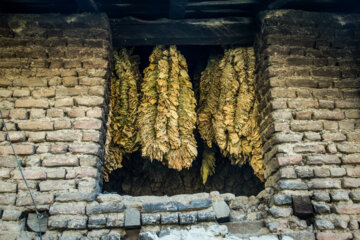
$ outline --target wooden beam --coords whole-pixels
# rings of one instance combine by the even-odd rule
[[[302,5],[307,4],[313,4],[311,5],[319,4],[323,4],[325,9],[327,6],[327,4],[335,4],[338,2],[335,0],[272,0],[268,5],[268,9],[279,9],[289,4],[295,4],[299,6],[301,8]]]
[[[187,0],[169,0],[169,18],[172,19],[183,19],[185,16],[186,10]]]
[[[78,6],[80,12],[99,12],[98,8],[94,0],[76,0],[76,2]]]
[[[177,20],[163,19],[152,21],[146,21],[133,18],[110,19],[110,23],[112,31],[113,42],[114,46],[128,46],[151,45],[156,45],[160,44],[167,45],[173,44],[178,45],[227,45],[231,44],[248,45],[253,43],[255,31],[255,25],[252,18],[246,18],[235,17],[231,18],[207,19],[191,19]]]

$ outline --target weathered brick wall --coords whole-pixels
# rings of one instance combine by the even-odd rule
[[[333,239],[353,239],[359,239],[360,191],[360,122],[360,15],[341,15],[285,10],[265,13],[262,17],[261,32],[257,40],[258,54],[258,81],[262,98],[262,131],[264,140],[267,187],[275,187],[276,193],[270,211],[272,217],[267,220],[271,232],[310,231],[315,233],[318,240]],[[307,223],[293,216],[292,199],[295,195],[309,196],[315,211],[314,219]],[[298,239],[313,239],[314,235],[305,233]]]
[[[0,106],[11,136],[7,136],[1,122],[0,141],[0,205],[3,212],[0,222],[0,238],[5,239],[4,233],[10,240],[17,236],[23,228],[24,222],[15,220],[23,219],[24,212],[33,209],[31,200],[23,182],[8,140],[10,137],[14,144],[15,150],[22,160],[25,175],[39,208],[43,210],[50,209],[57,196],[61,202],[61,192],[82,193],[82,201],[94,201],[94,193],[101,191],[101,161],[104,138],[102,134],[104,126],[106,84],[109,71],[109,61],[111,44],[109,27],[106,15],[73,15],[67,16],[47,14],[43,15],[10,15],[0,16]],[[81,203],[75,210],[80,214],[85,212],[85,205]],[[75,214],[70,210],[63,206],[62,211],[68,214]],[[68,195],[69,200],[78,195]],[[54,208],[51,214],[58,214]]]
[[[341,15],[284,10],[266,13],[261,18],[261,30],[256,41],[257,57],[257,74],[261,104],[261,129],[264,142],[266,174],[266,189],[256,197],[245,197],[215,192],[167,197],[134,197],[99,193],[102,184],[101,169],[103,150],[107,89],[111,47],[110,33],[106,15],[22,15],[0,16],[0,107],[4,114],[16,152],[20,155],[25,174],[40,210],[49,216],[43,227],[47,228],[45,236],[51,239],[121,239],[127,227],[141,227],[141,232],[166,230],[168,226],[175,227],[192,224],[214,224],[218,221],[232,221],[227,225],[232,232],[243,238],[258,235],[267,235],[266,239],[310,240],[315,239],[359,239],[360,193],[360,142],[360,35],[360,15]],[[33,213],[33,206],[17,168],[4,127],[0,124],[0,239],[33,238],[36,223]],[[310,196],[315,215],[306,221],[296,217],[292,204],[296,196]]]

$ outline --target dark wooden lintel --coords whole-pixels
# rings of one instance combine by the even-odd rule
[[[110,23],[112,31],[113,43],[114,46],[128,46],[151,45],[156,45],[160,44],[167,45],[173,44],[178,45],[228,45],[232,44],[245,45],[249,45],[253,43],[256,25],[251,18],[233,17],[231,18],[207,19],[191,19],[177,20],[163,19],[152,21],[146,21],[133,18],[110,19]]]

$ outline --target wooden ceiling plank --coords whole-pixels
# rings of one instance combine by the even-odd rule
[[[133,18],[124,18],[122,19],[110,19],[110,23],[112,31],[113,42],[114,46],[130,46],[153,45],[163,44],[166,45],[174,44],[181,45],[220,45],[237,44],[248,45],[253,43],[255,31],[255,25],[252,18],[231,18],[209,19],[189,19],[177,20],[165,19],[150,21],[146,21]]]

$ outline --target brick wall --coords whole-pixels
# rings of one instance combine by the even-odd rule
[[[241,237],[267,235],[266,239],[298,240],[359,239],[360,201],[360,143],[360,15],[341,15],[282,10],[264,13],[261,17],[261,30],[255,43],[257,51],[257,75],[261,105],[261,129],[265,151],[266,183],[267,189],[255,197],[245,197],[215,192],[169,197],[133,197],[99,193],[102,184],[101,171],[104,135],[111,43],[108,22],[105,15],[0,15],[0,107],[3,111],[16,152],[20,155],[25,174],[40,210],[46,215],[44,226],[46,230],[45,237],[52,239],[121,239],[127,227],[142,227],[141,231],[158,231],[175,226],[230,220],[229,229]],[[36,229],[32,203],[21,178],[4,129],[0,123],[0,229],[0,239],[34,238]],[[307,199],[311,200],[310,208],[315,210],[314,215],[300,220],[295,199]]]
[[[258,81],[262,98],[262,131],[264,140],[267,187],[275,187],[276,193],[272,206],[269,211],[273,217],[266,220],[272,232],[307,231],[315,231],[318,239],[351,239],[353,233],[356,240],[360,238],[358,232],[360,216],[359,192],[360,182],[360,111],[360,15],[341,15],[285,10],[265,13],[262,17],[261,32],[257,40],[258,54]],[[296,195],[309,196],[315,211],[314,219],[307,223],[292,216],[291,198]]]
[[[19,233],[23,226],[14,220],[21,219],[25,212],[33,208],[31,200],[23,182],[8,141],[10,137],[14,144],[15,150],[22,160],[25,176],[41,210],[49,209],[60,192],[82,193],[84,199],[88,199],[100,190],[101,178],[101,163],[104,138],[102,131],[104,127],[106,81],[109,73],[110,35],[107,17],[101,14],[95,15],[76,15],[64,16],[53,14],[47,15],[12,15],[0,16],[0,108],[3,112],[11,136],[7,136],[1,122],[0,141],[0,207],[3,211],[2,222],[0,219],[0,235],[9,232],[10,240]]]

